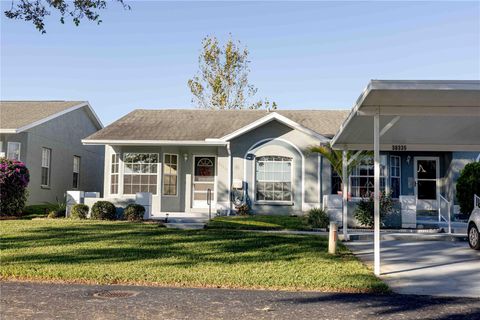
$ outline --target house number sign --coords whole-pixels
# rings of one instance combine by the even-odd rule
[[[407,151],[407,146],[405,145],[392,145],[392,151]]]

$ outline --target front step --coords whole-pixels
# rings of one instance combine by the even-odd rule
[[[204,229],[205,227],[205,223],[167,223],[165,224],[166,228],[176,229],[185,230],[197,230]]]

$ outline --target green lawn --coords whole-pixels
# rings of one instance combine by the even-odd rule
[[[239,216],[217,217],[213,219],[208,223],[207,228],[212,229],[259,230],[312,230],[312,228],[308,225],[305,217],[284,216],[276,215],[278,216],[270,215],[252,215],[248,216]]]
[[[23,213],[20,218],[21,219],[29,219],[41,217],[46,217],[50,211],[55,209],[57,207],[53,204],[41,204],[37,205],[34,205],[26,206],[23,211]]]
[[[199,230],[185,231],[160,228],[155,224],[120,222],[77,221],[64,219],[46,220],[14,220],[0,221],[1,238],[0,255],[0,276],[5,279],[53,280],[79,282],[149,284],[176,286],[255,288],[356,292],[387,292],[387,286],[378,279],[341,244],[337,257],[326,254],[327,242],[324,237],[314,236],[257,233],[231,230]]]

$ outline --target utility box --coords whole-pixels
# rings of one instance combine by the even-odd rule
[[[138,192],[140,193],[136,193],[135,203],[141,205],[145,207],[145,210],[144,219],[149,219],[152,215],[152,193],[146,192]]]
[[[69,217],[73,206],[76,204],[83,204],[85,196],[83,191],[71,190],[72,191],[67,191],[66,204],[66,216]]]

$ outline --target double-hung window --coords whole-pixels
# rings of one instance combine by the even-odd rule
[[[400,156],[392,156],[394,155],[390,156],[390,186],[391,194],[392,198],[398,198],[401,193],[401,160]]]
[[[149,192],[153,194],[157,194],[157,178],[158,154],[154,153],[125,153],[123,157],[124,163],[124,176],[123,174],[124,181],[123,185],[124,189],[124,194],[135,194],[138,192]]]
[[[263,202],[292,202],[292,158],[280,156],[263,156],[256,159],[256,201]]]
[[[163,194],[167,196],[177,196],[177,184],[178,178],[177,180],[178,173],[177,168],[178,170],[178,156],[175,154],[164,154],[163,175]]]
[[[72,186],[74,189],[78,189],[79,185],[80,169],[80,157],[78,156],[74,156],[73,159],[73,177]]]
[[[363,161],[357,166],[353,169],[350,178],[350,189],[352,197],[363,197],[367,196],[374,191],[374,162],[372,157]],[[380,187],[381,191],[385,191],[386,186],[387,166],[387,155],[381,155],[380,168]]]
[[[119,154],[112,154],[111,157],[110,179],[110,194],[118,194],[119,178]]]
[[[20,160],[20,156],[21,144],[20,142],[8,142],[7,147],[7,158],[13,160]]]
[[[49,187],[50,185],[50,180],[51,160],[51,149],[47,148],[42,148],[42,152],[41,173],[41,186],[44,187]]]

